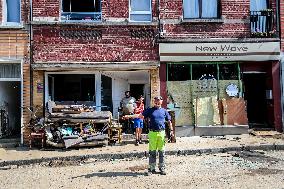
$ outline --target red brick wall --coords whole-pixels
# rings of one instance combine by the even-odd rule
[[[32,3],[33,9],[33,16],[36,17],[59,17],[60,4],[60,0],[33,0],[33,5]]]
[[[281,31],[280,36],[281,40],[282,38],[281,43],[281,50],[283,53],[284,49],[284,39],[283,41],[284,37],[284,0],[280,0],[280,33]]]
[[[141,38],[143,39],[132,38],[130,30],[152,29],[156,33],[157,28],[150,26],[93,26],[63,26],[59,27],[51,26],[34,26],[34,43],[33,45],[34,61],[85,61],[89,62],[108,61],[141,61],[158,60],[158,45],[155,43],[154,38]],[[73,36],[64,37],[64,33],[68,32],[70,36],[77,32],[78,34],[90,31],[100,29],[102,38],[98,39],[86,38],[80,36],[75,37]]]
[[[22,0],[21,5],[21,21],[25,22],[26,24],[29,20],[30,12],[30,0]]]
[[[221,0],[221,14],[223,18],[227,20],[232,19],[238,19],[238,23],[211,23],[207,22],[191,23],[169,24],[165,24],[164,27],[167,33],[167,38],[186,38],[190,37],[195,38],[204,38],[209,37],[224,38],[249,37],[250,33],[250,29],[249,24],[244,22],[240,23],[241,19],[249,19],[249,6],[250,0]],[[174,0],[169,2],[162,0],[161,5],[161,18],[168,19],[181,19],[183,15],[182,6],[182,0]]]
[[[186,22],[175,24],[169,24],[165,23],[164,28],[166,31],[166,38],[207,38],[211,37],[218,38],[243,38],[250,37],[250,26],[249,22],[250,0],[221,0],[221,16],[225,19],[225,23],[214,23],[206,22],[190,23]],[[162,19],[180,19],[180,22],[183,15],[182,6],[182,0],[173,0],[171,1],[161,0],[161,13],[160,15]],[[270,6],[275,9],[275,0],[270,0]]]

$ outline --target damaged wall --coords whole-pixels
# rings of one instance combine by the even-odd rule
[[[160,81],[159,72],[159,68],[155,69],[150,70],[150,84],[151,90],[150,88],[151,92],[151,106],[155,105],[153,103],[153,97],[158,96],[156,95],[160,95]]]

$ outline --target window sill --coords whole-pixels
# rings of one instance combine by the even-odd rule
[[[14,24],[10,24],[12,25],[8,24],[0,24],[0,28],[3,29],[22,29],[25,27],[21,24],[16,25]]]
[[[87,21],[35,21],[31,22],[31,24],[36,25],[57,25],[55,24],[64,25],[157,25],[158,23],[157,21],[147,22],[138,22],[125,20],[123,21]]]
[[[220,18],[216,19],[218,18],[206,19],[191,19],[183,18],[181,21],[181,23],[224,23],[224,19],[222,18]]]

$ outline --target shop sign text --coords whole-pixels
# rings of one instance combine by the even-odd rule
[[[210,46],[198,45],[200,46],[196,46],[195,50],[197,51],[195,52],[247,52],[249,50],[247,46],[238,46],[226,45],[214,46]]]

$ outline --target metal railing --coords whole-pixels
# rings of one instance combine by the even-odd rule
[[[277,37],[276,28],[275,22],[274,13],[271,9],[265,9],[267,10],[255,11],[250,11],[250,23],[251,33],[251,37],[262,37],[264,38]]]
[[[102,19],[102,12],[62,12],[61,15],[61,21],[68,21],[91,22],[100,22]]]

